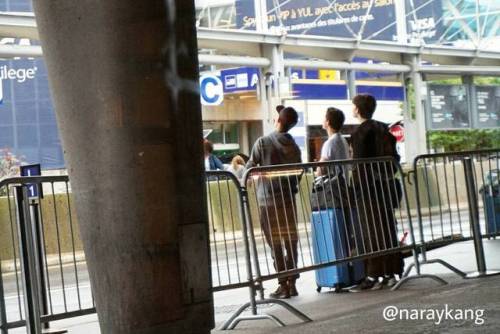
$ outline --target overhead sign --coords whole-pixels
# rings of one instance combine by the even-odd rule
[[[23,176],[40,176],[41,174],[41,165],[39,164],[34,164],[32,165],[28,165],[20,166],[20,175]],[[31,198],[35,198],[42,197],[43,199],[43,195],[41,192],[41,188],[40,190],[38,184],[27,184],[29,197]]]
[[[426,43],[434,43],[440,39],[445,30],[445,27],[443,23],[443,2],[439,0],[427,1],[429,0],[405,0],[406,4],[405,8],[407,13],[406,17],[407,23],[407,38],[409,43],[415,43],[419,44],[422,40]]]
[[[224,85],[224,93],[234,93],[238,92],[254,90],[257,88],[259,81],[259,69],[250,67],[239,67],[241,68],[236,68],[221,70],[221,79]]]
[[[483,128],[495,128],[500,127],[500,86],[475,86],[476,103],[477,111],[477,123],[478,127]]]
[[[470,128],[470,121],[469,104],[466,86],[464,85],[429,85],[428,88],[428,128],[433,130],[444,129],[463,129]]]
[[[223,84],[221,80],[218,76],[214,75],[205,75],[200,78],[200,97],[202,105],[212,106],[216,106],[222,104],[224,97],[224,89]]]
[[[267,24],[271,30],[284,31],[289,34],[302,34],[331,36],[353,38],[361,32],[364,39],[386,40],[391,41],[396,40],[396,24],[387,24],[396,21],[394,0],[342,0],[331,1],[319,0],[267,0]],[[241,29],[255,29],[256,25],[254,0],[236,0],[237,26]]]

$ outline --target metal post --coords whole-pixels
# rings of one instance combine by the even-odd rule
[[[408,42],[407,22],[406,13],[406,1],[395,1],[394,7],[395,5],[396,19],[397,39],[399,44],[407,44]]]
[[[474,86],[474,80],[473,76],[469,75],[463,75],[462,78],[462,84],[466,86],[466,90],[468,99],[468,105],[469,113],[468,113],[470,128],[476,129],[479,127],[478,120],[477,102],[475,97],[476,93],[476,90]]]
[[[357,95],[356,82],[356,77],[355,73],[357,73],[353,70],[347,70],[346,73],[346,79],[348,90],[349,98],[352,99]]]
[[[256,25],[256,31],[262,33],[267,32],[268,28],[267,16],[267,1],[265,0],[254,0],[255,19]]]
[[[48,297],[46,287],[47,278],[44,268],[45,251],[43,235],[43,227],[41,224],[40,216],[39,212],[40,208],[38,201],[33,200],[30,206],[32,210],[33,224],[35,229],[37,244],[36,252],[37,258],[37,262],[39,282],[38,283],[40,300],[41,314],[46,316],[49,312],[48,301]],[[48,329],[50,327],[50,323],[45,323],[42,325],[44,329]]]
[[[249,225],[247,222],[245,209],[247,205],[247,193],[246,189],[240,189],[241,194],[240,199],[240,211],[242,222],[242,226],[243,238],[245,250],[245,257],[247,269],[247,278],[250,283],[251,284],[249,288],[250,296],[250,305],[253,316],[257,314],[256,298],[256,294],[252,268],[252,263],[250,251],[250,245],[248,235],[249,229]]]
[[[20,249],[24,296],[26,327],[28,334],[41,334],[40,309],[38,290],[38,285],[35,250],[36,238],[30,215],[28,193],[26,186],[15,186],[18,218],[18,225],[19,245]]]
[[[488,272],[486,266],[483,244],[480,226],[479,212],[476,183],[474,177],[474,168],[472,159],[468,157],[463,160],[466,183],[466,187],[470,211],[470,222],[472,226],[472,231],[477,265],[478,271],[473,273],[467,274],[466,278],[477,278],[496,274],[500,274],[500,272]]]

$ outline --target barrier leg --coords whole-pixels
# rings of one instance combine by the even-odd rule
[[[259,320],[263,320],[267,319],[273,321],[279,326],[286,326],[283,322],[275,316],[267,314],[254,314],[247,316],[240,316],[244,311],[251,306],[250,302],[241,306],[220,328],[220,330],[231,330],[235,328],[240,322],[246,321]],[[281,306],[291,313],[304,322],[310,322],[313,320],[286,302],[282,300],[276,299],[265,299],[256,301],[257,305],[271,304],[275,304]]]
[[[444,285],[449,284],[446,281],[435,275],[425,274],[420,274],[418,275],[408,276],[401,279],[395,286],[391,288],[391,291],[395,291],[399,289],[402,285],[410,281],[423,278],[428,278],[433,280],[441,284],[442,285]]]
[[[2,271],[1,264],[1,260],[0,263],[0,333],[3,334],[7,334],[8,332],[7,327],[6,329],[7,324],[6,309],[4,296]]]
[[[476,190],[477,189],[474,177],[474,166],[471,158],[467,158],[463,160],[466,182],[466,186],[470,209],[470,220],[472,229],[476,260],[478,270],[475,272],[467,274],[464,278],[476,278],[494,275],[499,275],[500,271],[488,271],[486,267],[482,236],[480,226],[478,200]]]

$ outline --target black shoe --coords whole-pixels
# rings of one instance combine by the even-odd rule
[[[290,296],[294,297],[299,295],[296,287],[295,282],[289,282],[289,292]]]
[[[280,284],[276,291],[270,294],[270,298],[281,299],[286,299],[290,298],[290,290],[287,285],[288,284]]]
[[[354,287],[349,289],[349,292],[360,292],[364,290],[372,289],[377,281],[373,280],[373,281],[367,278],[358,285]]]

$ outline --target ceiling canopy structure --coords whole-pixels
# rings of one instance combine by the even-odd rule
[[[429,72],[462,73],[475,71],[479,74],[499,74],[495,66],[500,66],[500,2],[493,0],[408,0],[402,1],[384,0],[196,0],[200,63],[224,66],[251,65],[259,67],[270,66],[272,54],[266,51],[269,47],[278,47],[285,61],[285,65],[322,66],[342,68],[360,58],[371,59],[386,65],[383,69],[398,71],[407,69],[397,65],[408,65],[413,56],[418,56],[421,70],[432,68]],[[42,49],[37,45],[38,33],[33,13],[9,13],[0,13],[0,56],[5,58],[42,56]],[[9,43],[11,38],[28,40],[28,43]]]

